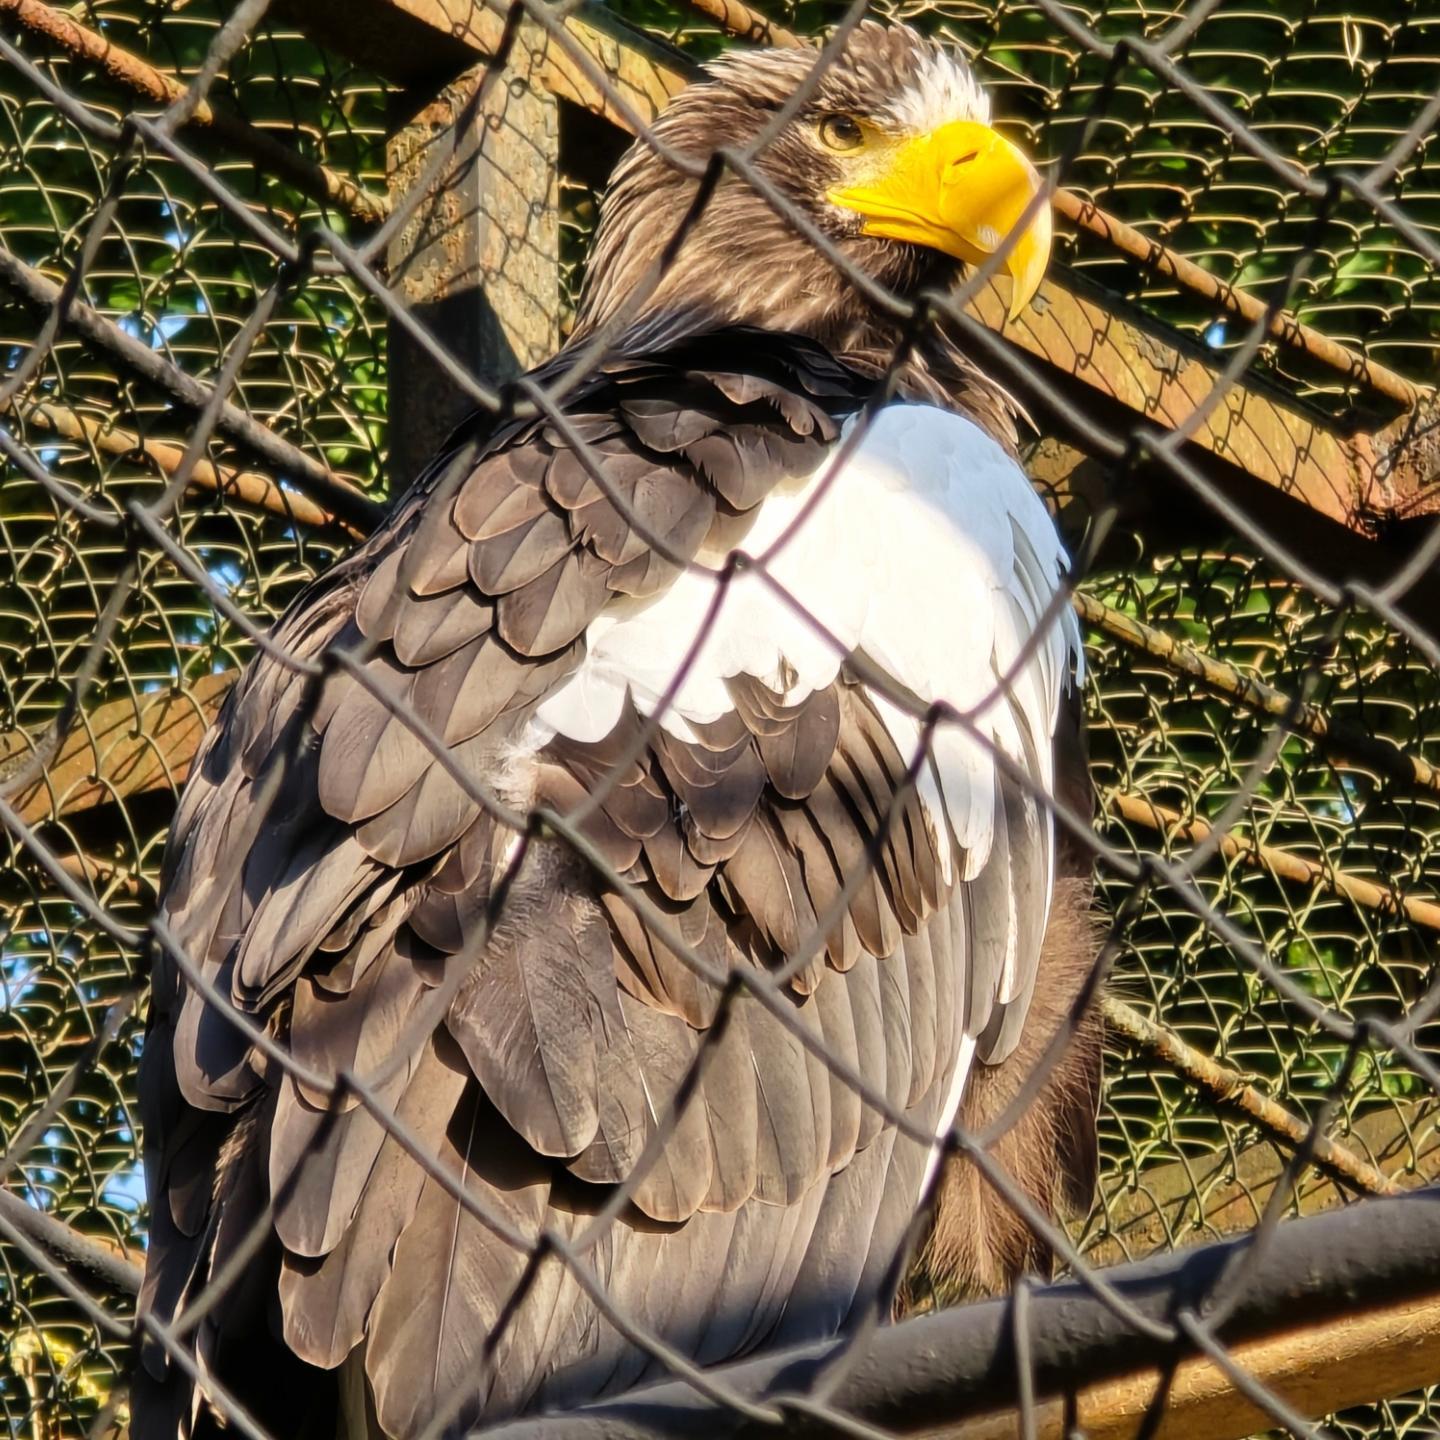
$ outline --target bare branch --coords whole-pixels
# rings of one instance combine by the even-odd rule
[[[189,478],[190,488],[211,492],[311,527],[340,526],[353,537],[362,538],[365,532],[353,523],[332,513],[302,495],[289,492],[269,476],[259,472],[223,467],[203,458],[194,463]],[[25,411],[25,419],[60,436],[112,455],[140,455],[152,463],[160,474],[169,478],[179,469],[185,447],[169,442],[143,439],[111,423],[97,423],[73,409],[42,402]]]
[[[740,0],[686,0],[692,9],[716,22],[730,34],[754,43],[782,48],[806,48],[810,43],[776,22],[772,21]]]
[[[187,119],[190,126],[213,131],[216,136],[282,176],[304,194],[323,203],[335,205],[363,224],[381,224],[389,209],[388,197],[369,191],[353,179],[296,152],[266,132],[202,98]],[[47,38],[76,57],[98,65],[114,82],[163,107],[171,104],[186,93],[186,84],[63,13],[37,0],[0,0],[0,13],[8,13],[28,29]]]
[[[68,1269],[79,1272],[83,1277],[97,1281],[116,1294],[131,1296],[139,1295],[142,1267],[131,1259],[129,1251],[111,1241],[86,1234],[27,1203],[9,1191],[0,1188],[0,1215]]]
[[[1258,1089],[1241,1074],[1192,1046],[1174,1032],[1111,996],[1102,1001],[1106,1027],[1164,1061],[1173,1071],[1220,1102],[1241,1111],[1267,1133],[1298,1148],[1309,1141],[1310,1124]],[[1322,1135],[1314,1141],[1314,1161],[1362,1192],[1374,1194],[1395,1194],[1400,1190],[1391,1179],[1344,1144]]]
[[[347,479],[333,473],[227,400],[219,409],[217,427],[273,467],[310,498],[367,534],[377,523],[384,510]],[[132,372],[161,389],[186,406],[201,411],[212,398],[212,387],[189,375],[78,299],[69,306],[67,321],[79,335],[124,364]],[[59,299],[62,287],[12,254],[0,249],[0,283],[33,308],[51,310]]]
[[[1073,601],[1078,614],[1087,623],[1138,652],[1146,654],[1172,670],[1200,681],[1208,689],[1269,717],[1285,721],[1289,728],[1328,749],[1346,754],[1407,785],[1440,792],[1440,771],[1425,759],[1378,734],[1362,731],[1330,717],[1318,706],[1306,703],[1296,706],[1292,697],[1224,660],[1208,654],[1089,595],[1077,591]]]
[[[1220,854],[1271,872],[1279,879],[1336,893],[1358,905],[1384,914],[1403,915],[1417,925],[1440,931],[1440,903],[1398,895],[1376,883],[1334,869],[1328,865],[1230,833],[1216,838]],[[1213,835],[1212,827],[1203,820],[1187,818],[1142,796],[1118,792],[1106,797],[1106,805],[1125,819],[1165,833],[1170,841],[1204,842]]]

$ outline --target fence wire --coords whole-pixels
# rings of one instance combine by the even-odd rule
[[[134,1106],[145,974],[154,948],[171,943],[152,913],[162,846],[193,749],[262,628],[351,546],[387,493],[386,331],[402,314],[385,281],[387,87],[252,3],[91,0],[69,18],[180,84],[169,110],[13,4],[0,4],[0,316],[6,375],[0,387],[0,783],[7,852],[0,878],[0,1173],[5,1193],[92,1243],[68,1264],[9,1208],[0,1208],[0,1399],[11,1434],[48,1440],[120,1428],[136,1321],[126,1270],[142,1263],[147,1220]],[[1194,502],[1195,527],[1123,517],[1082,581],[1095,826],[1061,815],[1093,849],[1105,918],[1114,920],[1098,1200],[1055,1242],[1073,1276],[1151,1338],[1178,1333],[1110,1294],[1103,1266],[1269,1226],[1440,1172],[1433,1031],[1440,785],[1426,775],[1440,732],[1435,636],[1407,619],[1436,547],[1387,577],[1294,547],[1291,535],[1238,515],[1182,448],[1104,422],[1061,399],[1069,424],[1118,485],[1134,484],[1140,460]],[[876,12],[948,31],[973,55],[1001,115],[1055,178],[1187,258],[1420,383],[1434,374],[1437,198],[1428,113],[1440,19],[1416,5],[1398,16],[1287,0],[1260,8],[941,4],[876,5]],[[1059,260],[1198,339],[1223,363],[1225,387],[1262,376],[1323,407],[1339,432],[1388,412],[1375,396],[1082,232],[1060,237]],[[644,1335],[639,1339],[715,1403],[777,1427],[804,1410],[849,1433],[873,1433],[817,1392],[780,1409],[698,1376]],[[1381,1436],[1434,1433],[1438,1400],[1427,1391],[1331,1416],[1328,1433]],[[701,58],[733,42],[701,14],[634,0],[616,11]],[[590,179],[576,162],[562,194],[567,287],[573,297],[595,211]],[[861,11],[804,0],[771,15],[807,37],[853,26]],[[1307,702],[1329,731],[1323,740],[1253,704],[1255,681]],[[1178,667],[1156,636],[1200,650],[1252,686],[1243,694]],[[477,406],[553,403],[458,375]],[[1003,379],[1025,363],[970,327],[967,339]],[[364,1075],[327,1078],[395,1125]],[[1312,1431],[1262,1384],[1256,1394],[1276,1426]],[[927,1285],[922,1267],[906,1286],[915,1309],[959,1300]],[[1281,1106],[1312,1156],[1294,1172],[1295,1138],[1260,1101]],[[564,54],[559,11],[525,8]],[[1343,733],[1388,743],[1403,762],[1382,764]],[[1222,1323],[1194,1319],[1203,1346],[1224,1345]],[[780,992],[754,971],[739,979],[766,1003]],[[299,159],[265,163],[264,136]],[[229,118],[187,127],[198,104]],[[726,162],[754,184],[751,157]],[[951,1141],[985,1163],[973,1136]]]

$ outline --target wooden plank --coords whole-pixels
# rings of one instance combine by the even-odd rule
[[[505,7],[466,0],[285,0],[281,10],[321,43],[404,86],[448,79],[497,50],[505,29]],[[646,121],[691,80],[694,71],[685,59],[610,17],[599,7],[586,7],[566,21],[566,31],[605,78],[602,87],[586,71],[586,66],[536,28],[520,40],[549,92],[625,128],[625,114],[613,101],[617,94]]]
[[[1289,1150],[1263,1138],[1235,1153],[1225,1150],[1150,1166],[1102,1198],[1103,1215],[1072,1226],[1072,1235],[1093,1266],[1105,1267],[1245,1233],[1258,1225],[1274,1191],[1286,1174]],[[1396,1102],[1393,1108],[1377,1109],[1331,1132],[1350,1149],[1368,1160],[1399,1189],[1414,1189],[1440,1181],[1440,1115],[1433,1101]],[[1354,1194],[1330,1176],[1310,1166],[1297,1185],[1293,1201],[1301,1215],[1317,1214],[1354,1201]],[[1103,1223],[1106,1237],[1086,1248],[1085,1231]]]
[[[1193,443],[1349,528],[1358,528],[1368,497],[1367,477],[1359,454],[1308,410],[1243,386],[1230,386],[1208,415],[1203,413],[1218,378],[1218,370],[1161,338],[1152,328],[1077,293],[1051,277],[1017,321],[1006,328],[1009,282],[1007,277],[987,286],[968,307],[969,312],[1055,371],[1101,393],[1160,431],[1192,423],[1198,411],[1202,414],[1193,434]]]
[[[217,715],[223,698],[239,672],[228,671],[203,676],[183,689],[109,702],[79,716],[40,777],[10,799],[13,807],[24,823],[37,826],[66,815],[149,791],[168,790],[178,795],[201,739]],[[0,735],[0,782],[24,773],[37,746],[23,731]]]
[[[388,183],[392,204],[406,216],[388,245],[389,285],[427,332],[471,373],[494,385],[548,360],[559,346],[558,105],[540,79],[526,27],[508,65],[480,94],[478,110],[470,111],[489,70],[484,64],[473,66],[435,93],[408,91],[392,97],[392,127],[387,146]],[[393,325],[389,337],[390,479],[395,492],[412,482],[472,407],[428,350],[401,325]],[[441,171],[429,193],[415,198],[413,191],[431,171],[438,150],[444,152]],[[473,120],[463,134],[456,129],[468,112]]]
[[[1310,1418],[1421,1388],[1440,1377],[1440,1293],[1301,1323],[1287,1331],[1227,1346],[1234,1361],[1300,1414]],[[1076,1433],[1093,1440],[1231,1440],[1273,1430],[1275,1419],[1241,1394],[1221,1367],[1207,1357],[1191,1357],[1168,1369],[1151,1368],[1079,1388],[1072,1396],[1045,1398],[1036,1405],[1035,1440],[1063,1440]],[[1022,1433],[1017,1412],[1008,1409],[918,1433],[939,1440],[1013,1440]],[[1163,1413],[1153,1427],[1148,1417],[1158,1402]]]

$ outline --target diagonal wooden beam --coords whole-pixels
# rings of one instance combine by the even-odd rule
[[[465,0],[284,0],[278,8],[325,47],[334,50],[406,88],[442,84],[496,52],[504,36],[506,6]],[[565,21],[568,34],[591,63],[587,66],[538,31],[525,37],[541,82],[549,92],[623,128],[630,128],[624,106],[647,122],[695,76],[689,59],[633,30],[597,6],[586,6]],[[592,65],[603,77],[603,85],[589,72]]]

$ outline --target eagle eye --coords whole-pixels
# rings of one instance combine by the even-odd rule
[[[853,116],[842,114],[833,114],[822,117],[817,131],[822,142],[829,150],[842,153],[856,150],[864,144],[863,128]]]

